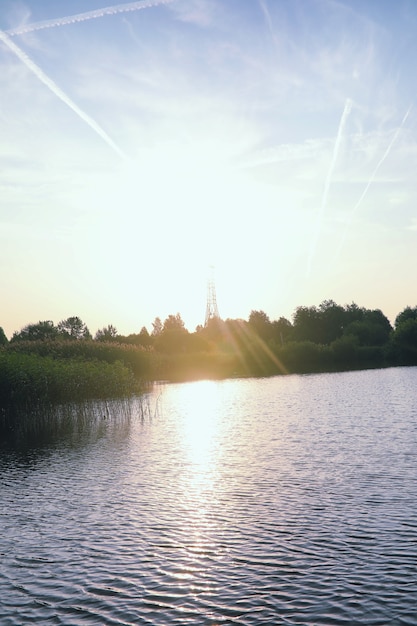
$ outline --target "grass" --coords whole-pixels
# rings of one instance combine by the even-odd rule
[[[137,378],[146,378],[151,370],[151,359],[149,351],[137,346],[112,342],[99,342],[91,340],[74,341],[53,339],[55,340],[27,341],[21,341],[8,344],[5,349],[9,352],[23,354],[33,354],[44,357],[49,357],[60,360],[74,359],[78,361],[97,361],[112,364],[118,361],[130,369]]]
[[[53,403],[58,403],[100,398],[124,397],[140,391],[140,384],[130,368],[119,361],[108,363],[104,361],[69,358],[65,359],[26,353],[2,350],[0,354],[0,407],[7,409],[11,407],[22,407],[26,408]]]

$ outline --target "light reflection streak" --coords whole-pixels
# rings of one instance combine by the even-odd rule
[[[198,381],[184,386],[185,396],[182,403],[183,419],[180,436],[182,441],[184,465],[183,484],[184,508],[184,529],[188,538],[186,546],[188,561],[188,569],[197,568],[201,576],[201,570],[205,570],[207,563],[217,551],[218,547],[212,540],[219,533],[212,510],[216,502],[216,487],[221,470],[220,465],[221,451],[218,442],[221,436],[221,412],[222,402],[221,383],[213,381]],[[193,592],[193,585],[190,583],[190,591]]]
[[[219,394],[219,384],[213,381],[199,381],[189,385],[184,405],[184,411],[183,438],[186,461],[188,467],[189,489],[197,495],[211,486],[215,475],[218,449],[215,442],[218,438],[220,399]]]

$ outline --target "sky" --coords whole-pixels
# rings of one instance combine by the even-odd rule
[[[297,306],[316,306],[324,300],[381,309],[391,321],[407,306],[416,306],[417,228],[417,37],[417,1],[408,0],[148,0],[112,5],[108,0],[0,0],[0,323],[9,338],[24,326],[42,320],[57,322],[77,314],[93,332],[112,323],[120,334],[138,333],[144,325],[151,332],[153,319],[179,313],[190,331],[205,320],[208,280],[214,277],[220,317],[248,319],[251,310],[263,310],[272,321],[284,316],[291,320]]]

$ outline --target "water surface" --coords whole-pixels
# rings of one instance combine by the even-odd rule
[[[77,417],[60,420],[61,427],[40,426],[27,437],[23,431],[16,439],[3,437],[0,465],[0,624],[5,624],[201,625],[334,624],[417,624],[417,368],[397,368],[375,371],[223,381],[207,381],[158,387],[143,400],[119,407],[118,403],[95,406]]]

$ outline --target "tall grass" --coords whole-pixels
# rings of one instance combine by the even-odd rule
[[[95,398],[107,398],[127,396],[140,391],[139,382],[130,369],[119,361],[111,363],[94,360],[89,361],[71,358],[66,359],[2,350],[0,354],[0,406],[3,410],[13,407],[31,407],[53,403],[77,401]]]
[[[128,436],[131,424],[132,418],[139,418],[143,423],[149,412],[149,403],[145,395],[107,400],[86,400],[55,405],[51,404],[34,405],[29,407],[15,406],[13,411],[0,410],[0,451],[17,450],[23,453],[29,449],[32,455],[37,450],[41,455],[44,448],[49,448],[55,444],[64,442],[66,447],[76,448],[95,441],[110,434],[117,435],[118,438]]]
[[[81,359],[85,361],[91,361],[96,360],[107,363],[114,363],[118,361],[122,363],[134,373],[136,377],[144,379],[149,377],[151,370],[151,355],[149,351],[141,347],[127,344],[121,344],[113,342],[101,342],[85,340],[80,341],[62,340],[55,340],[27,341],[13,342],[7,345],[6,350],[10,352],[28,354],[35,354],[45,357],[50,357],[56,359]]]

